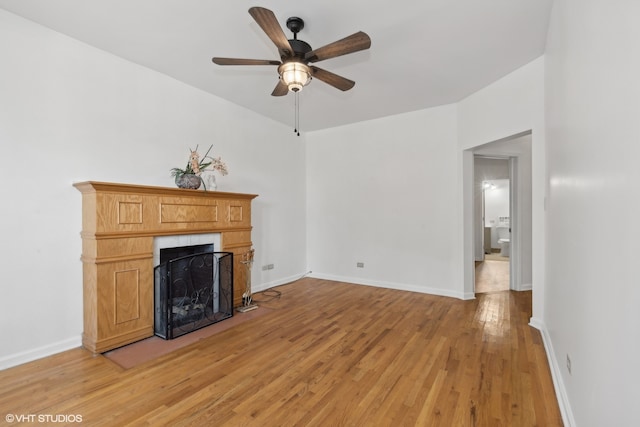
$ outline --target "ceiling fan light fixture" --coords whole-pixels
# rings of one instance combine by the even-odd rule
[[[287,86],[290,91],[295,92],[299,91],[311,81],[311,71],[309,66],[301,62],[291,61],[280,65],[278,71],[283,81]]]

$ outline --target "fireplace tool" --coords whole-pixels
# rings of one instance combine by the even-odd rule
[[[242,306],[237,309],[237,311],[242,312],[247,312],[258,308],[258,306],[252,302],[251,277],[251,271],[254,259],[254,249],[252,249],[244,254],[243,254],[241,263],[245,266],[246,272],[246,278],[245,291],[242,296]]]

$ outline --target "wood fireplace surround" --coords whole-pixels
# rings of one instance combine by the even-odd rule
[[[234,306],[241,305],[246,278],[246,272],[241,263],[242,255],[251,250],[251,202],[257,195],[211,191],[203,191],[89,181],[73,184],[82,194],[82,220],[83,310],[84,329],[82,339],[84,347],[95,353],[101,353],[152,336],[154,332],[153,281],[153,240],[158,236],[209,233],[220,233],[221,248],[215,249],[234,253]]]

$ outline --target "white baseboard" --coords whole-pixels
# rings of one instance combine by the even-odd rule
[[[526,284],[521,284],[520,289],[520,291],[531,291],[533,288],[532,284],[530,283]]]
[[[460,299],[473,299],[476,297],[472,294],[466,294],[462,292],[453,291],[445,289],[433,288],[407,284],[371,280],[354,277],[339,276],[320,273],[310,273],[309,277],[355,284],[385,288],[407,291],[440,296],[450,297]]]
[[[576,425],[569,401],[565,386],[562,377],[560,367],[561,366],[556,359],[551,340],[545,325],[542,320],[532,317],[530,321],[529,325],[539,330],[541,334],[548,361],[557,398],[564,425],[567,427],[571,427]]]
[[[308,276],[313,277],[310,270],[309,272],[302,273],[295,275],[283,278],[273,281],[260,284],[252,284],[252,293],[260,292],[274,287],[279,286],[293,282],[300,279]]]
[[[475,297],[475,292],[466,292],[465,291],[463,300],[473,300],[477,297]]]
[[[70,338],[33,349],[13,354],[0,358],[0,370],[6,369],[49,356],[58,353],[75,348],[80,347],[82,344],[81,336]]]

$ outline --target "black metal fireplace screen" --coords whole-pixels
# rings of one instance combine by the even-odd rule
[[[203,252],[177,258],[162,263],[154,268],[155,302],[154,330],[156,335],[165,339],[172,339],[185,334],[233,316],[233,254],[229,252]]]

